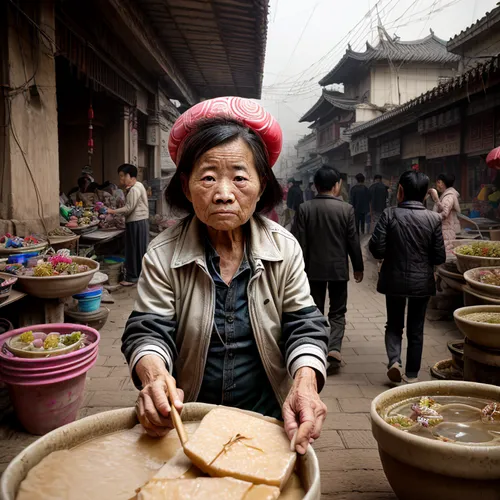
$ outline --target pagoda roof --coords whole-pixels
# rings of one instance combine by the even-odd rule
[[[360,69],[375,61],[387,61],[401,63],[434,63],[448,65],[458,64],[460,58],[455,54],[448,52],[445,41],[439,38],[431,31],[430,35],[420,40],[404,41],[388,36],[384,29],[379,42],[375,47],[366,42],[366,50],[362,52],[356,52],[349,47],[343,57],[337,64],[319,83],[322,87],[336,83],[343,83],[358,78]]]
[[[361,100],[357,98],[348,98],[341,92],[323,89],[322,95],[314,105],[304,115],[298,122],[313,122],[329,113],[334,108],[346,111],[355,111],[356,105],[360,104]]]

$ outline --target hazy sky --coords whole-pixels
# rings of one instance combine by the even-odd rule
[[[427,36],[431,27],[439,38],[447,40],[476,21],[496,6],[498,0],[271,0],[263,94],[263,104],[279,121],[284,131],[286,143],[290,146],[309,131],[306,124],[299,124],[298,119],[314,104],[321,93],[318,80],[334,67],[345,52],[348,42],[355,51],[364,51],[366,41],[377,43],[378,15],[390,36],[397,35],[403,40],[413,40]],[[366,15],[372,9],[372,15]]]

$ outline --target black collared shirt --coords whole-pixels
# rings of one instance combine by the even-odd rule
[[[216,293],[214,327],[208,352],[202,385],[197,401],[211,404],[224,405],[257,412],[269,416],[282,419],[281,410],[262,363],[250,321],[247,292],[248,285],[252,276],[252,269],[246,255],[229,286],[224,282],[220,275],[220,257],[208,241],[206,256],[208,270],[215,285]]]

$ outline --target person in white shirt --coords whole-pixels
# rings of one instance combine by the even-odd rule
[[[124,207],[117,209],[108,209],[107,213],[112,214],[121,214],[126,216],[126,237],[125,260],[125,280],[121,282],[121,286],[132,286],[136,284],[139,278],[142,267],[142,259],[147,250],[149,239],[149,209],[147,193],[145,188],[142,183],[137,180],[138,170],[136,166],[129,164],[123,164],[118,169],[121,185],[125,187],[126,191],[126,203]]]

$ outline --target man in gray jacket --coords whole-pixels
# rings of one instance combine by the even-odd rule
[[[342,180],[338,171],[328,166],[324,166],[315,173],[314,183],[319,194],[313,200],[305,202],[300,206],[292,232],[298,240],[302,248],[312,296],[320,311],[324,314],[327,287],[329,292],[330,304],[328,316],[331,330],[328,349],[328,360],[330,364],[329,372],[341,367],[341,347],[345,329],[345,314],[347,310],[347,288],[349,277],[349,257],[353,267],[356,283],[362,282],[364,268],[359,239],[356,229],[354,208],[340,198]]]

